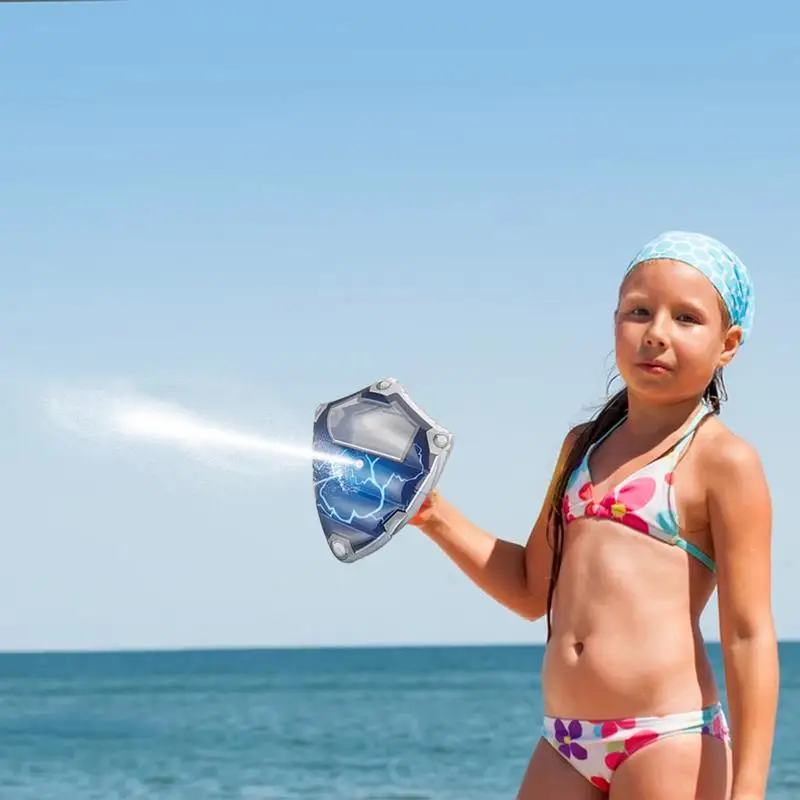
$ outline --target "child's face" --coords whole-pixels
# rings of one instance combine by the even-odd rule
[[[621,286],[618,309],[615,315],[615,333],[617,369],[630,390],[659,402],[678,402],[702,394],[712,379],[716,368],[724,366],[732,359],[740,340],[741,330],[737,327],[730,327],[720,297],[712,283],[698,270],[684,263],[665,259],[645,262],[637,266],[627,277]]]

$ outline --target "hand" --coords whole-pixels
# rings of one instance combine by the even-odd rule
[[[410,524],[420,528],[423,532],[427,532],[425,528],[435,521],[442,501],[437,489],[433,489],[429,494],[414,517],[410,520]]]

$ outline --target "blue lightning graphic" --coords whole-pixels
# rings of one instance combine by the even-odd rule
[[[387,494],[400,495],[403,487],[418,480],[425,474],[422,448],[416,443],[413,447],[416,458],[416,471],[405,475],[386,467],[388,460],[364,453],[354,454],[343,450],[341,454],[353,459],[357,463],[353,465],[325,462],[315,463],[315,473],[324,475],[313,483],[320,502],[317,504],[320,511],[330,518],[348,525],[360,520],[373,520],[379,524],[386,512],[387,503],[397,504],[396,500],[387,498]],[[327,489],[344,496],[339,499],[346,508],[343,512],[337,506],[337,501],[326,497]],[[366,506],[366,511],[359,510],[359,506]]]
[[[382,547],[394,533],[407,523],[412,506],[431,480],[437,480],[442,465],[439,459],[448,455],[442,444],[449,445],[449,433],[443,429],[438,430],[408,398],[402,387],[397,384],[397,392],[387,398],[374,394],[369,388],[318,407],[315,415],[312,448],[317,455],[313,464],[313,488],[317,513],[327,542],[337,559],[352,562]],[[389,390],[390,381],[379,381],[375,386],[380,390]]]

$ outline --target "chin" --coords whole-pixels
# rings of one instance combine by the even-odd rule
[[[647,403],[653,405],[667,406],[684,403],[691,399],[698,398],[703,395],[704,389],[681,386],[674,382],[658,381],[639,381],[626,382],[630,394]]]
[[[671,388],[663,386],[645,385],[639,382],[628,384],[629,394],[632,394],[641,399],[656,404],[662,404],[674,402],[680,398],[680,393]]]
[[[675,380],[676,376],[673,372],[657,373],[651,373],[634,369],[630,372],[626,370],[619,373],[629,391],[638,397],[658,404],[673,402],[680,399],[683,393]]]

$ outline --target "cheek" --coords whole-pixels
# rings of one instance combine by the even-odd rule
[[[633,352],[637,350],[639,345],[639,339],[636,333],[635,327],[630,325],[625,325],[624,323],[615,325],[615,346],[618,354],[623,354]]]
[[[711,335],[684,336],[672,343],[678,354],[685,362],[693,364],[699,369],[705,370],[709,364],[715,363],[719,356],[719,349],[718,341]]]

